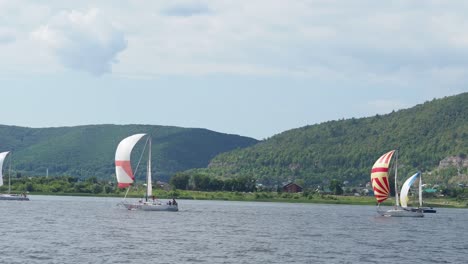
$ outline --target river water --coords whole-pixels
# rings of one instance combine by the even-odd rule
[[[465,263],[468,250],[468,210],[439,208],[437,214],[426,214],[424,218],[390,218],[377,216],[374,206],[329,205],[247,202],[197,201],[179,200],[179,212],[155,212],[129,211],[115,205],[122,199],[112,198],[46,196],[31,196],[31,202],[0,201],[0,263],[206,263],[447,263]]]

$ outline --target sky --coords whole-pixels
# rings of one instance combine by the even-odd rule
[[[0,124],[30,127],[49,127],[97,124],[142,124],[205,128],[220,132],[264,139],[290,129],[339,119],[366,117],[412,107],[430,100],[468,92],[468,2],[445,0],[410,1],[338,0],[285,0],[139,1],[132,0],[94,1],[66,1],[52,0],[26,1],[0,0],[0,103],[5,111],[0,117]]]

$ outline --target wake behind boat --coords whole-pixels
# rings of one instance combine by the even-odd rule
[[[397,151],[393,150],[386,153],[379,158],[375,163],[372,168],[371,173],[371,180],[374,193],[376,199],[378,203],[377,211],[380,215],[384,216],[395,217],[424,217],[422,210],[414,211],[400,207],[398,196],[397,173],[397,169],[398,153],[396,154],[395,167],[395,205],[393,209],[388,210],[384,210],[380,208],[380,204],[384,201],[389,198],[390,194],[389,175],[389,166],[393,155]]]
[[[116,175],[119,188],[128,188],[123,201],[118,204],[129,210],[156,211],[178,211],[178,204],[174,199],[165,203],[158,200],[153,196],[152,191],[151,162],[151,137],[148,137],[145,146],[145,150],[148,145],[148,157],[146,181],[146,190],[144,198],[137,201],[127,201],[126,197],[131,187],[135,180],[130,161],[132,149],[145,134],[136,134],[123,139],[118,145],[115,156],[115,161]],[[141,157],[138,163],[140,163]]]
[[[8,193],[6,194],[0,194],[0,200],[8,200],[25,201],[29,201],[29,199],[26,194],[27,193],[19,194],[11,194],[11,182],[10,171],[11,171],[9,168],[8,179]],[[3,164],[9,151],[4,152],[0,153],[0,186],[4,186],[3,179],[3,173],[2,175],[3,168]],[[10,159],[10,165],[11,163],[11,157]]]
[[[404,209],[405,208],[395,206],[395,208],[394,209],[384,210],[378,210],[378,212],[381,216],[394,217],[422,217],[424,216],[421,210],[417,210],[415,211]]]

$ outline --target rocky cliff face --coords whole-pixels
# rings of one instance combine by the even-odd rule
[[[452,157],[447,157],[440,161],[438,168],[441,169],[449,167],[459,167],[468,168],[468,158],[464,158],[457,156],[450,156]]]

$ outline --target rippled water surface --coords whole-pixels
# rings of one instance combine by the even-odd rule
[[[423,218],[388,218],[377,216],[374,206],[329,205],[204,201],[179,201],[180,212],[152,212],[130,211],[115,206],[122,199],[114,198],[32,196],[30,202],[0,201],[0,263],[377,263],[465,263],[468,250],[468,209],[438,209],[437,214],[428,214]]]

